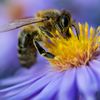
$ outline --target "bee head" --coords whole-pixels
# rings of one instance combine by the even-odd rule
[[[61,33],[62,33],[62,35],[66,38],[67,36],[67,38],[71,37],[70,33],[69,32],[69,28],[71,25],[71,21],[72,19],[70,13],[64,10],[62,11],[61,12],[56,21],[56,22],[55,26],[57,30]]]

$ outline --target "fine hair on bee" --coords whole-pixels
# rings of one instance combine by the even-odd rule
[[[29,68],[34,64],[35,64],[37,56],[37,51],[43,56],[50,59],[52,59],[56,56],[51,53],[47,51],[40,45],[44,37],[48,36],[52,38],[54,36],[50,33],[55,33],[56,30],[59,31],[64,38],[67,39],[71,38],[71,33],[70,35],[69,28],[70,28],[74,27],[76,31],[77,38],[79,39],[78,33],[79,34],[78,30],[78,26],[76,22],[75,22],[71,16],[71,15],[68,11],[64,10],[48,9],[50,10],[46,10],[38,11],[33,18],[29,18],[23,19],[18,20],[12,23],[11,23],[5,27],[0,28],[0,32],[12,30],[17,28],[22,27],[21,31],[19,32],[18,39],[18,57],[21,64],[23,66],[27,68]]]

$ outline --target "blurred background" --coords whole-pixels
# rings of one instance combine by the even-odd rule
[[[72,15],[74,19],[78,22],[79,22],[83,23],[88,22],[90,26],[98,27],[96,26],[100,25],[100,0],[0,0],[0,25],[11,22],[11,21],[24,17],[29,16],[33,16],[37,11],[45,9],[65,9],[71,12]],[[17,71],[21,69],[21,66],[18,61],[17,54],[17,40],[19,29],[16,30],[2,33],[0,33],[0,79],[6,78],[15,74],[16,72]]]

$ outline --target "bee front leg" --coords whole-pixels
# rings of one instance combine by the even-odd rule
[[[43,56],[47,58],[49,58],[53,59],[55,57],[52,53],[48,52],[45,51],[40,45],[37,41],[34,41],[34,45],[35,45],[39,53]]]
[[[75,20],[73,20],[71,25],[75,28],[77,37],[79,40],[79,27],[77,23],[76,24]]]
[[[100,33],[100,27],[99,25],[96,29],[96,34]]]

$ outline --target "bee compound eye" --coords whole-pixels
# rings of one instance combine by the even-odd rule
[[[68,17],[64,16],[62,16],[61,19],[61,23],[63,27],[67,27],[69,22],[69,21]]]

